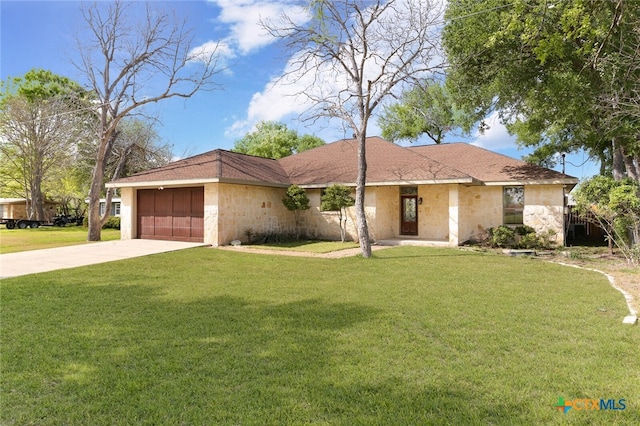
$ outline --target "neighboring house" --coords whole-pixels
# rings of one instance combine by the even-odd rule
[[[110,216],[116,217],[120,217],[121,204],[121,200],[118,198],[113,198],[112,201],[111,205]],[[101,216],[104,215],[106,206],[106,200],[101,198],[99,206],[99,211]]]
[[[110,216],[120,217],[121,202],[121,198],[117,198],[113,197],[111,205]],[[106,198],[101,198],[99,202],[99,215],[102,216],[104,215],[106,206]],[[88,205],[89,201],[88,198],[84,200]]]
[[[302,213],[302,228],[309,238],[340,239],[337,213],[320,211],[321,192],[330,185],[341,184],[355,188],[357,169],[357,140],[339,141],[277,160],[255,157],[218,149],[111,182],[106,186],[120,188],[121,200],[121,239],[146,238],[203,242],[215,246],[228,244],[235,239],[245,240],[246,231],[250,228],[253,234],[291,232],[295,230],[294,215],[280,202],[288,186],[295,184],[305,188],[312,208]],[[564,241],[564,196],[577,182],[576,178],[544,168],[535,166],[464,143],[403,147],[376,137],[367,138],[367,177],[365,207],[371,239],[377,241],[398,238],[412,238],[453,246],[463,243],[491,227],[526,224],[542,232],[553,230],[559,243]],[[357,241],[354,206],[347,210],[347,236]]]
[[[5,219],[29,219],[27,212],[27,199],[23,198],[0,198],[0,218]],[[60,203],[48,200],[46,200],[43,205],[45,217],[42,219],[46,222],[51,222],[56,213],[57,207]]]

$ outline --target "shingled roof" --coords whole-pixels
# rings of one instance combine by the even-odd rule
[[[456,143],[432,145],[414,146],[408,149],[424,156],[451,166],[486,184],[500,184],[516,182],[560,183],[573,184],[577,183],[577,179],[571,176],[542,167],[529,164],[525,162],[469,144],[461,143]]]
[[[336,184],[355,185],[358,165],[357,156],[358,141],[354,139],[344,139],[314,149],[277,160],[247,155],[219,149],[191,157],[111,182],[107,186],[118,187],[200,184],[214,182],[241,183],[285,187],[295,183],[304,187],[324,187]],[[367,185],[392,185],[442,183],[495,184],[520,182],[555,183],[576,184],[578,179],[555,171],[536,166],[465,143],[431,145],[406,148],[377,137],[368,137],[366,146],[367,166]]]
[[[285,186],[291,185],[287,174],[277,160],[253,156],[218,149],[171,163],[164,166],[135,174],[129,177],[118,179],[112,185],[117,187],[128,186],[136,186],[133,184],[168,184],[175,181],[183,183],[227,182],[232,183],[251,183],[264,185]]]
[[[410,183],[419,183],[454,182],[465,183],[473,181],[469,175],[439,162],[413,152],[393,143],[377,137],[368,137],[366,147],[367,169],[367,185],[394,185]],[[358,167],[357,155],[358,149],[358,141],[354,139],[344,139],[307,151],[280,159],[280,163],[287,172],[292,182],[301,186],[320,187],[336,183],[351,185],[355,185]]]

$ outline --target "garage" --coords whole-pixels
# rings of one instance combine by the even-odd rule
[[[185,188],[143,189],[137,191],[137,238],[144,239],[154,239],[193,242],[203,242],[204,238],[204,187],[189,187]]]

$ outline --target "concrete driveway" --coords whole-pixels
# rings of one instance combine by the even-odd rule
[[[169,241],[135,239],[133,240],[120,240],[90,243],[71,246],[4,254],[0,255],[0,279],[50,271],[108,262],[189,248],[204,246],[204,243],[193,243]]]

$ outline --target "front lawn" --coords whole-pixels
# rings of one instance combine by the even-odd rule
[[[1,308],[0,424],[76,425],[279,424],[400,425],[551,424],[640,424],[640,328],[621,324],[627,310],[622,296],[601,275],[526,258],[514,258],[449,249],[398,247],[375,252],[372,260],[359,257],[328,259],[277,256],[199,248],[0,281]],[[587,399],[624,400],[625,410],[557,410],[558,400]]]
[[[10,229],[0,228],[0,254],[31,250],[41,249],[87,243],[87,228],[79,226],[57,227],[51,227],[47,226],[33,229]],[[115,229],[103,229],[101,236],[103,241],[116,240],[120,238],[120,231]]]
[[[327,241],[305,240],[301,240],[299,241],[295,241],[283,243],[253,245],[243,246],[251,248],[271,250],[285,250],[323,254],[348,249],[358,248],[360,244],[353,242]]]

